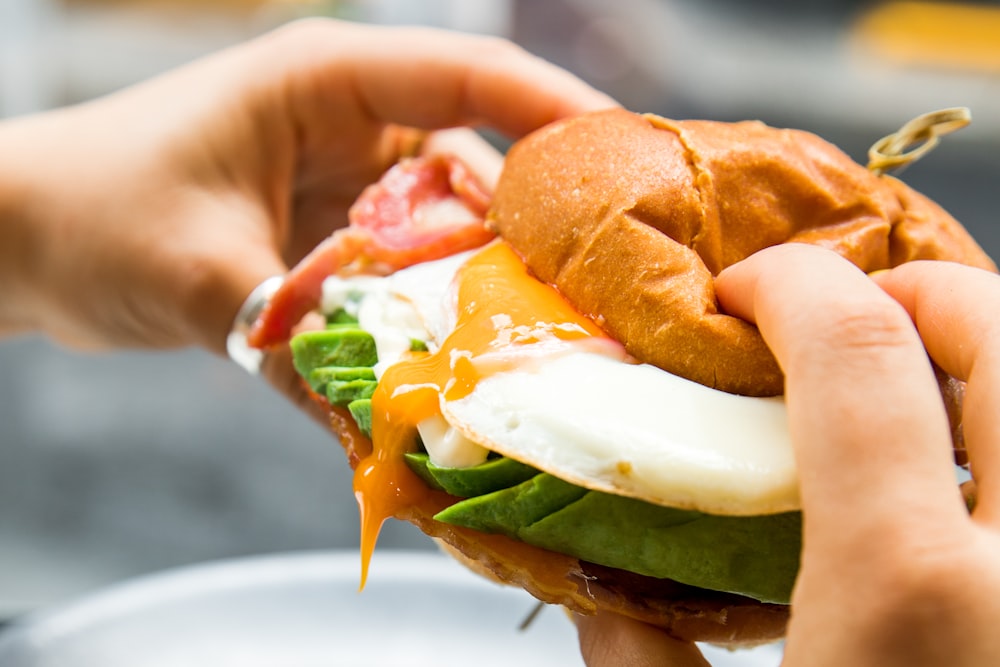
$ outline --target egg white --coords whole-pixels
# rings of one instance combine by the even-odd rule
[[[514,458],[585,488],[640,498],[653,503],[729,515],[758,515],[799,509],[798,482],[783,399],[736,396],[700,385],[646,364],[629,363],[617,349],[555,342],[511,351],[525,358],[513,371],[504,363],[498,372],[485,374],[471,393],[460,400],[441,401],[442,415],[417,426],[433,463],[448,467],[466,467],[482,462],[490,450]],[[374,337],[378,351],[377,377],[409,350],[411,338],[425,340],[433,351],[456,326],[455,274],[471,253],[464,254],[418,265],[383,278],[329,278],[324,285],[323,309],[327,312],[353,304],[361,327]],[[476,363],[491,364],[488,357]]]

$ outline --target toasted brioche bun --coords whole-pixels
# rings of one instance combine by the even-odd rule
[[[868,273],[917,259],[949,260],[994,270],[993,262],[950,214],[894,178],[874,175],[827,142],[808,132],[772,128],[758,122],[673,121],[618,109],[589,114],[548,126],[515,144],[507,155],[490,214],[490,223],[519,253],[540,280],[555,285],[576,308],[596,321],[635,357],[685,378],[732,393],[763,396],[782,394],[784,377],[755,327],[718,310],[712,279],[724,268],[768,246],[788,242],[811,243],[831,248]]]

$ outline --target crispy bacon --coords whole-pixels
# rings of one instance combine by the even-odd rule
[[[320,244],[286,275],[284,282],[264,309],[248,336],[248,343],[255,348],[266,348],[286,341],[295,325],[320,302],[323,279],[331,274],[351,268],[377,273],[389,273],[420,262],[437,259],[485,244],[494,237],[483,222],[491,197],[463,163],[448,155],[403,160],[393,167],[376,183],[366,188],[349,211],[349,226],[335,232]]]

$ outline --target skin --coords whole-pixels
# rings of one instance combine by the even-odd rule
[[[994,316],[1000,306],[1000,278],[987,272],[944,262],[913,262],[870,278],[834,254],[816,247],[789,245],[767,249],[724,271],[717,279],[718,296],[726,311],[756,322],[785,370],[790,427],[801,477],[804,530],[803,565],[793,594],[784,665],[1000,665],[1000,638],[994,629],[1000,614],[1000,531],[996,483],[1000,475],[998,405],[1000,386],[1000,325]],[[697,650],[631,620],[598,616],[578,622],[582,651],[588,665],[705,665]],[[947,372],[968,383],[963,415],[965,435],[980,496],[970,515],[956,486],[947,418],[927,355]]]
[[[0,333],[39,331],[63,344],[79,349],[203,347],[224,355],[226,337],[239,306],[255,286],[269,276],[281,274],[334,229],[346,224],[346,210],[364,187],[425,138],[424,151],[448,150],[462,154],[490,185],[496,177],[501,157],[469,130],[427,135],[427,130],[484,125],[515,138],[559,118],[613,105],[613,101],[570,75],[503,40],[424,29],[375,27],[317,19],[299,22],[124,91],[87,104],[0,123]],[[263,371],[276,386],[298,400],[301,395],[286,353],[270,355]]]

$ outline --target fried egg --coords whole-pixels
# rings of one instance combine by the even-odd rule
[[[378,447],[405,451],[409,444],[392,440],[420,437],[434,463],[448,468],[480,464],[492,452],[511,457],[585,488],[643,499],[653,503],[726,515],[760,515],[799,509],[798,482],[783,399],[738,396],[708,388],[629,358],[620,345],[574,309],[552,287],[535,280],[511,248],[498,241],[482,249],[408,268],[383,278],[329,278],[324,285],[323,310],[354,309],[361,327],[375,338],[379,359],[375,372],[381,385],[373,400],[373,439]],[[427,343],[428,352],[415,354],[409,351],[415,337]]]

